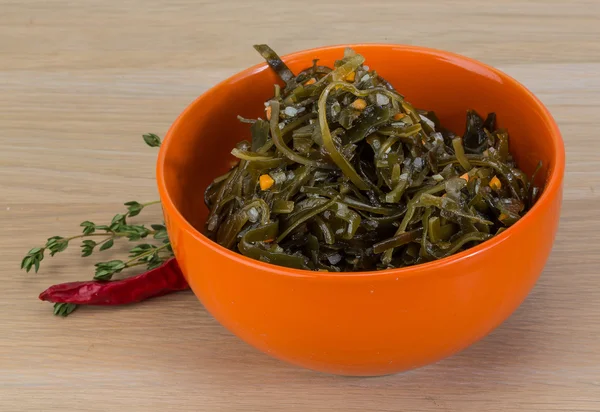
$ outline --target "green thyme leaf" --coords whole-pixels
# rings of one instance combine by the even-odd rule
[[[96,246],[96,242],[92,240],[87,239],[82,241],[81,250],[82,248],[81,255],[82,257],[86,257],[92,254],[94,249]]]
[[[99,280],[110,280],[114,274],[118,273],[123,270],[126,266],[124,261],[119,260],[111,260],[113,261],[102,262],[96,263],[96,270],[95,274],[94,279]]]
[[[67,316],[77,309],[78,305],[70,303],[55,303],[54,306],[54,315],[65,317]]]
[[[154,236],[155,239],[166,239],[168,236],[166,229],[162,230],[160,230],[155,233]]]
[[[54,256],[57,253],[64,251],[68,246],[69,240],[59,236],[55,236],[48,239],[45,248],[50,251],[50,256]],[[39,268],[39,264],[35,266]]]
[[[21,269],[31,268],[31,263],[32,257],[28,255],[22,259],[21,265]]]
[[[160,137],[155,134],[151,133],[143,134],[143,138],[147,145],[151,147],[158,147],[161,145],[161,141]]]
[[[34,248],[29,251],[28,254],[29,255],[35,255],[41,252],[42,250],[42,248],[41,248],[37,247],[39,248]]]
[[[93,222],[87,221],[85,221],[81,223],[80,226],[83,227],[83,234],[85,235],[89,235],[95,232],[96,228],[96,226]]]
[[[110,239],[104,243],[100,246],[99,250],[102,251],[106,250],[110,248],[114,245],[114,240],[112,239]]]
[[[133,258],[138,256],[148,251],[156,248],[156,246],[148,244],[139,244],[130,250],[130,254],[129,256]]]
[[[128,214],[129,217],[133,217],[139,215],[139,214],[144,207],[145,206],[136,201],[129,201],[131,202],[127,202],[123,205],[127,206]]]
[[[35,269],[36,274],[39,269],[40,263],[44,257],[44,248],[32,248],[28,253],[23,259],[21,263],[21,268],[26,270],[28,273],[32,268],[36,268]]]

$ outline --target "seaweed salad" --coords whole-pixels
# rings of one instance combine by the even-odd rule
[[[265,103],[264,119],[238,119],[249,124],[249,140],[242,141],[230,152],[239,160],[227,173],[214,179],[205,192],[205,202],[210,211],[204,233],[218,244],[253,259],[293,268],[336,272],[368,271],[409,266],[446,257],[485,241],[518,221],[533,205],[540,193],[533,180],[518,168],[509,151],[508,131],[496,127],[496,116],[492,112],[484,118],[471,109],[466,112],[466,131],[461,137],[442,127],[433,112],[415,108],[384,79],[364,64],[365,57],[348,48],[332,67],[320,66],[317,61],[295,75],[268,45],[255,45],[256,49],[283,81],[284,86],[274,85],[273,97]]]

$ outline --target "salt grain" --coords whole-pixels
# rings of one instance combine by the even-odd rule
[[[292,117],[294,117],[298,112],[298,110],[292,106],[289,106],[285,108],[284,112],[287,116]]]
[[[389,97],[379,93],[377,93],[376,96],[376,101],[377,105],[382,106],[389,104],[390,100]]]

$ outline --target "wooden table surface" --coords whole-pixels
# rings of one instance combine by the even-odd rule
[[[286,2],[175,0],[130,0],[78,1],[0,0],[0,254],[0,411],[8,411],[338,411],[600,411],[600,243],[598,209],[600,198],[600,2],[594,0],[565,2],[556,0],[502,1],[447,0],[350,2],[346,0]],[[298,369],[268,357],[238,340],[211,318],[191,293],[185,292],[126,308],[82,309],[66,319],[52,316],[51,305],[37,300],[38,293],[52,283],[90,279],[94,258],[79,259],[77,246],[46,262],[38,275],[18,270],[23,253],[52,235],[78,233],[81,220],[104,221],[122,209],[122,201],[157,199],[154,170],[156,152],[141,142],[142,132],[164,133],[178,114],[191,100],[222,79],[261,60],[251,46],[266,41],[282,54],[319,45],[361,41],[408,43],[445,49],[479,59],[509,73],[536,93],[555,116],[564,135],[568,160],[562,221],[553,252],[538,285],[517,312],[489,336],[456,356],[408,373],[378,378],[344,378]],[[160,219],[157,208],[144,216]]]

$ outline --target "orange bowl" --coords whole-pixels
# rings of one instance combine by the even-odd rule
[[[258,117],[264,112],[263,102],[272,96],[276,75],[263,63],[240,72],[207,91],[187,107],[171,127],[160,150],[157,168],[157,180],[166,223],[177,259],[193,291],[211,314],[228,329],[249,344],[274,357],[310,369],[344,375],[383,375],[403,371],[431,363],[460,351],[483,337],[503,322],[524,300],[538,278],[551,251],[559,220],[565,159],[563,143],[558,128],[548,111],[537,98],[522,85],[502,72],[474,60],[447,52],[417,47],[381,44],[357,44],[326,47],[293,53],[282,58],[295,73],[310,65],[316,57],[321,64],[330,65],[342,56],[344,47],[350,46],[365,56],[367,65],[375,69],[416,107],[434,110],[443,124],[458,133],[464,132],[466,110],[472,108],[481,113],[496,112],[499,126],[509,130],[511,150],[521,169],[530,174],[540,159],[545,165],[537,183],[544,185],[543,193],[532,209],[517,223],[499,235],[466,251],[438,261],[400,269],[353,273],[326,273],[290,269],[252,260],[222,247],[201,234],[207,214],[203,199],[204,190],[212,179],[228,170],[234,143],[249,138],[249,126],[239,122],[235,116]]]

